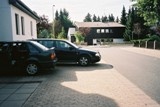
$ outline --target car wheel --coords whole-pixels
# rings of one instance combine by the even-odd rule
[[[25,70],[26,68],[26,73],[29,75],[34,75],[38,72],[39,68],[37,63],[32,62],[28,62],[30,63],[27,63],[26,67]]]
[[[90,60],[88,56],[81,56],[79,59],[79,64],[82,66],[87,66],[90,62]]]

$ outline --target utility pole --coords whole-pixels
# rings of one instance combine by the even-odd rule
[[[53,16],[53,25],[52,30],[53,28],[53,34],[55,37],[56,39],[56,36],[54,34],[54,9],[55,5],[52,6]]]

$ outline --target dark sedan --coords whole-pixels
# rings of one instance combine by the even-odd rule
[[[46,47],[34,41],[11,41],[9,42],[3,41],[1,42],[0,43],[0,69],[6,69],[10,68],[12,69],[17,68],[21,68],[25,69],[26,73],[30,75],[34,75],[35,74],[42,68],[54,68],[55,65],[57,60],[54,49],[49,49]]]
[[[81,48],[70,42],[66,40],[52,39],[33,39],[31,40],[36,41],[45,46],[49,48],[55,47],[53,48],[55,48],[55,52],[58,59],[58,62],[64,62],[62,63],[69,62],[75,62],[81,65],[82,66],[86,66],[90,64],[91,63],[95,63],[101,60],[101,56],[100,53],[95,51],[82,48]]]

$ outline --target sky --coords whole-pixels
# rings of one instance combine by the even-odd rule
[[[116,17],[118,16],[120,19],[123,6],[125,6],[126,10],[127,13],[128,11],[128,10],[131,6],[132,2],[131,4],[130,0],[20,0],[24,3],[32,10],[36,12],[37,14],[41,16],[44,15],[48,17],[49,21],[49,22],[53,21],[53,16],[54,18],[53,12],[54,14],[56,10],[60,11],[60,9],[64,9],[65,8],[69,13],[69,17],[73,22],[78,21],[78,22],[82,22],[86,15],[89,13],[93,16],[94,14],[97,16],[109,16],[107,15],[112,14]]]

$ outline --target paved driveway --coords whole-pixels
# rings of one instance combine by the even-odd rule
[[[56,67],[54,71],[49,71],[45,73],[35,76],[27,77],[23,76],[19,77],[15,76],[14,75],[13,80],[20,82],[24,82],[21,87],[23,87],[26,83],[30,81],[32,82],[31,84],[38,82],[35,89],[29,95],[26,100],[21,103],[22,99],[10,99],[10,97],[6,97],[6,99],[2,99],[0,103],[0,107],[10,107],[4,102],[9,100],[11,102],[16,101],[16,103],[9,103],[13,106],[18,107],[22,106],[27,107],[44,107],[42,106],[49,107],[160,107],[160,106],[142,91],[128,80],[124,77],[117,71],[114,69],[114,65],[111,65],[107,64],[102,58],[102,61],[96,64],[87,67],[83,67],[76,65],[60,65]],[[19,105],[17,105],[17,102],[19,102]],[[10,95],[15,94],[14,92]],[[3,88],[5,87],[1,87],[1,89]],[[5,80],[5,78],[2,79]]]
[[[47,79],[41,83],[37,89],[31,96],[27,102],[23,105],[26,107],[34,106],[35,107],[39,106],[54,107],[159,107],[159,105],[133,84],[115,70],[113,65],[108,64],[102,60],[101,62],[91,66],[87,67],[74,66],[70,65],[65,65],[57,66],[56,71],[46,75],[43,76]]]

